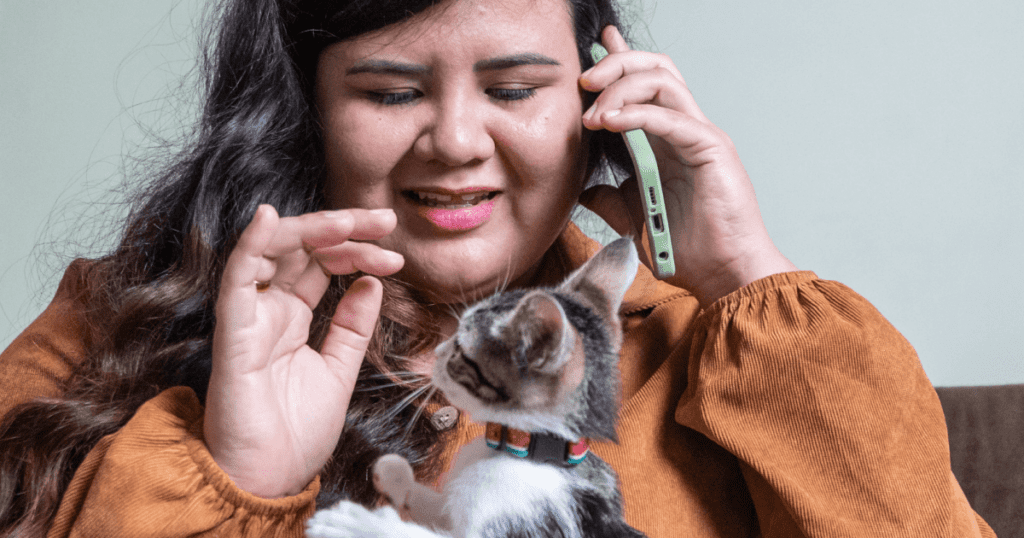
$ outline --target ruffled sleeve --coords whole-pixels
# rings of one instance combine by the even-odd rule
[[[89,344],[86,317],[90,292],[87,283],[90,265],[87,260],[78,259],[69,266],[62,278],[55,296],[43,313],[0,354],[0,419],[16,406],[36,398],[45,397],[60,397],[64,384],[85,355]]]
[[[50,538],[108,536],[178,537],[182,536],[283,537],[302,537],[304,520],[312,515],[319,484],[317,479],[298,495],[280,499],[264,499],[240,490],[216,464],[202,441],[202,408],[190,388],[177,387],[166,390],[145,404],[121,430],[102,439],[79,467],[63,499],[57,516],[49,533]]]
[[[764,537],[819,536],[995,536],[971,508],[950,470],[948,442],[941,405],[911,345],[865,299],[839,283],[820,280],[810,271],[769,276],[720,299],[696,319],[689,359],[688,383],[675,413],[676,421],[701,433],[737,457],[754,503],[761,531]]]

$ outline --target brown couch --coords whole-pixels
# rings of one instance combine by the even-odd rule
[[[999,538],[1024,538],[1024,384],[968,387],[936,387],[945,414],[950,444],[952,469],[973,507],[991,526]]]

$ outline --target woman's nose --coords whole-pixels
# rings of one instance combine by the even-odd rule
[[[416,141],[415,148],[417,156],[429,161],[438,161],[450,166],[458,166],[489,159],[494,153],[495,147],[494,141],[486,126],[485,114],[479,108],[470,95],[453,95],[438,102],[431,122]]]

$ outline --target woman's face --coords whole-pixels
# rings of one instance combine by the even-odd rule
[[[458,302],[491,292],[499,284],[529,279],[541,257],[564,228],[580,192],[586,160],[581,119],[580,69],[570,12],[565,0],[449,0],[404,22],[330,46],[320,55],[316,90],[323,123],[328,174],[327,199],[332,208],[393,208],[399,221],[394,232],[376,243],[405,255],[405,266],[398,276],[441,302]]]

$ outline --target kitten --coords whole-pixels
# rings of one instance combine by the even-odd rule
[[[551,537],[644,537],[624,522],[615,472],[596,455],[587,451],[586,439],[616,440],[619,388],[617,364],[622,331],[618,313],[625,292],[635,276],[639,261],[630,237],[609,244],[555,288],[503,291],[470,307],[462,314],[456,334],[437,347],[432,382],[453,405],[469,413],[473,420],[488,423],[486,437],[461,448],[440,492],[415,482],[409,462],[398,456],[384,456],[374,464],[373,485],[397,507],[406,521],[390,506],[371,511],[349,500],[315,514],[306,527],[308,537],[426,537],[451,536],[460,538]]]

